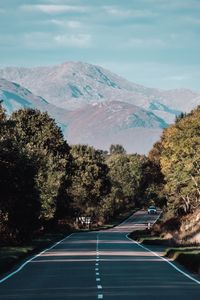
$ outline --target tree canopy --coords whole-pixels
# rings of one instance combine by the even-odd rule
[[[165,188],[168,195],[168,213],[173,216],[186,214],[199,207],[200,199],[200,141],[200,106],[197,109],[179,119],[176,123],[164,131],[162,138],[162,143],[161,166],[166,182]]]

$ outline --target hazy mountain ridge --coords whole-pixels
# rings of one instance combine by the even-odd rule
[[[39,96],[34,95],[32,92],[16,83],[0,78],[0,100],[3,100],[3,105],[9,115],[14,111],[25,108],[35,108],[40,110],[43,112],[49,112],[49,113],[52,117],[56,119],[57,123],[63,128],[66,128],[67,124],[65,119],[64,118],[64,116],[65,112],[61,109],[47,102],[46,100]],[[63,123],[65,121],[64,125]]]
[[[189,90],[180,89],[180,90],[163,91],[145,87],[131,82],[100,67],[83,63],[67,62],[61,65],[49,67],[25,68],[21,68],[11,67],[0,70],[0,76],[7,78],[0,80],[1,97],[4,101],[4,105],[9,113],[19,108],[26,107],[34,107],[44,111],[48,111],[51,116],[55,118],[58,123],[62,128],[65,135],[69,143],[87,143],[103,149],[109,148],[110,143],[122,143],[131,152],[146,153],[160,136],[161,130],[174,121],[175,116],[183,112],[188,112],[200,103],[200,94]],[[15,81],[19,84],[8,82],[7,80]],[[24,85],[24,88],[18,84]]]
[[[49,102],[66,109],[74,109],[92,103],[98,103],[108,101],[121,101],[136,105],[151,111],[152,103],[157,103],[157,108],[154,107],[154,113],[165,111],[162,105],[168,108],[168,114],[173,115],[175,110],[187,112],[196,107],[200,100],[200,94],[186,89],[180,89],[165,91],[151,88],[147,88],[141,85],[133,83],[101,67],[85,63],[77,62],[66,62],[60,65],[47,67],[25,68],[10,67],[0,70],[0,77],[6,78],[7,80],[14,81],[29,89],[34,93],[43,97]]]
[[[96,147],[97,148],[108,149],[111,143],[122,143],[128,152],[133,152],[146,153],[154,142],[157,140],[161,133],[163,127],[168,126],[165,122],[152,113],[131,104],[116,101],[87,105],[81,108],[71,111],[59,108],[49,103],[41,97],[35,95],[28,90],[13,82],[10,82],[4,79],[0,79],[0,97],[3,101],[3,105],[9,114],[16,110],[23,108],[36,108],[42,111],[47,111],[57,121],[58,125],[62,128],[63,132],[69,143],[73,144],[78,143],[87,143]]]

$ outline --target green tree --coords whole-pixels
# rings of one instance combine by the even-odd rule
[[[0,121],[1,127],[2,125],[6,120],[6,115],[5,110],[2,105],[3,104],[3,100],[0,100]]]
[[[162,151],[162,143],[163,142],[160,141],[156,142],[153,146],[153,148],[149,151],[148,155],[148,159],[155,164],[159,166],[160,166],[160,162]]]
[[[44,221],[50,220],[54,218],[56,210],[57,198],[60,187],[61,181],[67,172],[70,148],[64,139],[60,128],[58,127],[53,119],[49,117],[47,113],[41,113],[40,111],[32,109],[25,109],[12,113],[11,120],[14,125],[11,131],[12,136],[23,150],[27,151],[29,157],[35,157],[37,164],[37,170],[36,183],[40,194],[41,208],[41,213],[40,218]]]
[[[35,229],[37,229],[40,223],[39,220],[40,209],[39,194],[35,183],[36,169],[35,162],[27,156],[26,152],[23,152],[11,139],[0,141],[0,188],[1,192],[0,203],[0,216],[1,214],[0,230],[4,229],[8,234],[15,238],[23,240],[30,236]]]
[[[126,151],[122,145],[118,144],[113,144],[111,145],[109,150],[111,155],[116,154],[126,154]]]
[[[165,218],[184,215],[194,211],[199,208],[200,198],[200,125],[199,121],[200,117],[200,107],[189,114],[183,117],[174,124],[164,131],[162,138],[162,146],[163,148],[161,158],[161,168],[166,180],[165,189],[168,196],[167,210]]]
[[[75,216],[90,216],[94,218],[98,218],[99,214],[99,210],[101,202],[105,196],[109,193],[110,188],[110,184],[108,176],[108,168],[105,162],[101,152],[97,151],[92,147],[85,145],[76,145],[72,146],[71,153],[74,159],[72,181],[72,185],[70,191],[72,202],[72,206]]]
[[[136,175],[133,170],[133,161],[131,160],[131,156],[123,154],[115,154],[108,156],[106,161],[109,168],[109,175],[111,183],[112,188],[110,194],[104,200],[102,204],[102,215],[104,214],[106,220],[112,217],[117,215],[122,212],[127,211],[131,208],[133,208],[135,204],[135,197],[137,186],[137,180]]]

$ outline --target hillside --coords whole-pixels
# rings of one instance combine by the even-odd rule
[[[34,93],[43,97],[49,102],[65,109],[74,109],[82,107],[87,104],[100,103],[110,101],[117,101],[129,103],[143,108],[152,111],[168,123],[173,122],[175,115],[180,113],[180,111],[189,112],[200,103],[200,94],[189,90],[180,89],[165,91],[157,89],[149,88],[131,82],[101,67],[81,62],[66,62],[60,65],[47,67],[25,68],[10,67],[0,70],[0,76],[8,80],[16,82],[29,89]]]
[[[165,191],[167,199],[167,207],[163,217],[164,226],[165,230],[174,232],[174,237],[182,242],[187,243],[200,242],[199,236],[200,226],[199,222],[200,214],[200,122],[200,106],[189,114],[179,119],[176,123],[165,130],[162,136],[161,143],[161,154],[160,158],[161,170],[165,178]]]
[[[38,109],[43,112],[47,111],[54,118],[55,118],[59,126],[61,126],[63,130],[67,125],[67,123],[65,119],[65,112],[61,109],[52,104],[48,103],[45,99],[39,96],[34,95],[32,92],[16,83],[3,79],[0,79],[0,99],[3,100],[3,105],[6,110],[7,114],[9,114],[9,115],[13,112],[19,109],[28,108],[34,108]]]
[[[8,80],[2,79],[0,88],[1,90],[1,97],[4,101],[4,105],[9,113],[21,107],[34,107],[44,111],[48,111],[50,115],[56,119],[57,123],[61,126],[65,136],[70,144],[79,143],[88,144],[103,149],[108,149],[111,143],[119,143],[124,145],[128,152],[137,152],[143,154],[147,153],[155,142],[159,139],[162,129],[173,123],[176,116],[183,112],[188,112],[200,103],[200,94],[189,90],[179,89],[181,90],[162,91],[157,89],[149,88],[131,82],[109,71],[97,66],[79,62],[67,62],[60,65],[48,67],[24,68],[10,67],[0,70],[0,76]],[[9,81],[13,81],[18,83],[9,83]]]

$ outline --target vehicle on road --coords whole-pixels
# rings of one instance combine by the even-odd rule
[[[147,210],[148,214],[157,214],[157,210],[155,206],[149,206]]]

